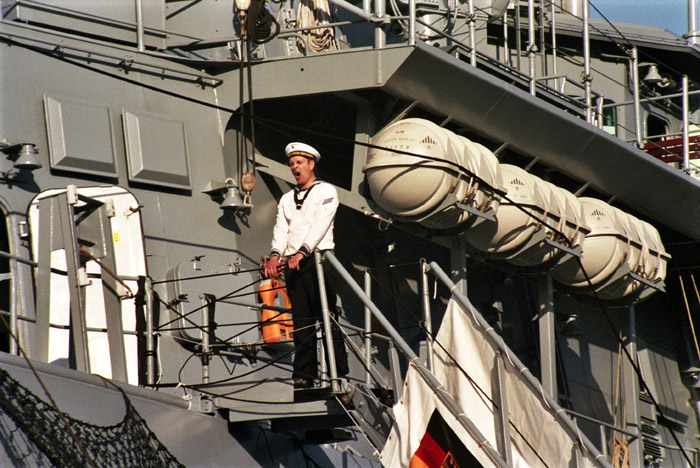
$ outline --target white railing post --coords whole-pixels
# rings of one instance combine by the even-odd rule
[[[683,165],[682,170],[688,173],[690,172],[689,157],[689,108],[688,85],[688,79],[687,75],[682,75],[682,121],[683,143]]]
[[[144,51],[145,49],[144,33],[143,14],[143,5],[142,0],[136,0],[135,3],[136,28],[137,38],[137,47],[139,51]]]

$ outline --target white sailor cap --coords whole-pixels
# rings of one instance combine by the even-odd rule
[[[300,156],[308,158],[318,162],[321,157],[320,153],[314,148],[308,144],[297,142],[293,142],[286,145],[285,152],[288,158],[295,156]]]

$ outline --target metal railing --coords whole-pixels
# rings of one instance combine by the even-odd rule
[[[502,370],[497,375],[502,376],[503,359],[506,359],[514,365],[533,394],[540,395],[546,405],[551,409],[555,418],[560,421],[572,440],[579,441],[591,454],[598,465],[607,468],[612,467],[591,441],[582,434],[573,421],[553,397],[546,392],[540,383],[530,372],[462,293],[458,289],[441,268],[434,262],[429,263],[421,262],[421,272],[424,279],[429,270],[450,290],[453,298],[466,310],[471,314],[480,326],[480,330],[496,350],[496,361],[494,365]],[[432,390],[448,408],[470,434],[482,442],[486,440],[459,405],[432,373],[428,366],[424,364],[389,321],[384,316],[368,296],[331,252],[326,252],[323,256],[335,269],[364,304],[369,313],[384,327],[389,335],[395,342],[397,347],[406,357]],[[509,442],[506,443],[500,452],[489,444],[484,442],[483,448],[498,466],[511,466]],[[499,415],[506,424],[501,424],[502,440],[509,441],[509,428],[505,399],[502,395],[499,407]],[[426,321],[430,320],[429,307],[426,300],[427,288],[423,287],[422,294]],[[329,351],[333,349],[332,342],[328,340],[329,333],[326,333],[326,346]],[[318,269],[322,261],[320,253],[316,253],[316,260]],[[428,332],[428,341],[432,341],[432,333]],[[503,392],[503,382],[497,383]],[[324,321],[329,318],[324,312]]]
[[[395,343],[397,347],[406,357],[412,366],[467,432],[480,442],[480,446],[496,465],[503,468],[510,466],[497,450],[489,443],[475,424],[467,417],[466,413],[449,393],[443,388],[441,384],[399,333],[365,293],[348,272],[331,252],[326,252],[323,258],[329,262],[345,281],[355,294],[364,304],[370,312],[371,316],[375,318],[384,328]],[[333,354],[332,339],[328,340],[330,333],[326,332],[326,345],[329,355]],[[317,251],[316,256],[317,268],[321,268],[321,256]],[[330,325],[329,316],[326,309],[324,313],[324,327],[326,322]],[[331,377],[335,371],[331,369]],[[319,274],[319,283],[322,278]]]

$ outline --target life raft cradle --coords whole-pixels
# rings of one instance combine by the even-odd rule
[[[258,289],[259,295],[262,303],[276,309],[270,309],[263,307],[261,310],[261,323],[264,343],[273,343],[284,342],[293,340],[293,323],[290,314],[286,312],[280,312],[279,307],[285,307],[291,310],[291,303],[287,294],[286,288],[279,280],[270,278],[262,281]]]

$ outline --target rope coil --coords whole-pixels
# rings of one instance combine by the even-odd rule
[[[297,16],[297,28],[310,28],[330,23],[331,17],[330,8],[327,0],[300,0]],[[297,39],[297,47],[300,52],[304,54],[306,47],[306,41],[311,52],[319,52],[329,50],[337,49],[333,28],[329,27],[325,27],[302,31],[302,34],[306,37],[307,41]]]

